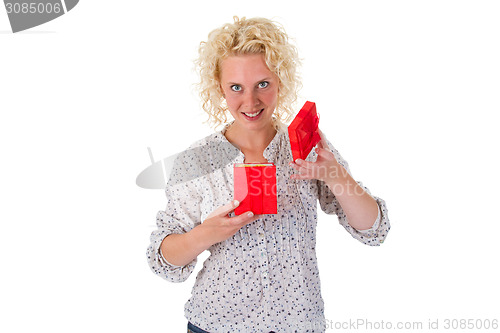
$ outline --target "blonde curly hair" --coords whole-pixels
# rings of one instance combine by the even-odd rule
[[[280,24],[264,18],[255,18],[247,19],[234,16],[234,23],[228,23],[210,33],[206,42],[201,42],[199,48],[199,56],[195,63],[200,74],[199,91],[202,102],[202,107],[209,117],[207,122],[215,128],[227,122],[228,110],[220,84],[221,62],[229,56],[245,54],[263,54],[268,67],[279,79],[277,106],[274,112],[275,123],[277,127],[289,122],[295,113],[293,107],[297,99],[297,92],[301,86],[297,68],[300,63],[295,46],[290,43],[287,35]]]

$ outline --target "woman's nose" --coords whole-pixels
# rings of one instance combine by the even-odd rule
[[[244,105],[249,107],[253,107],[259,104],[258,98],[256,92],[252,90],[248,90],[245,92],[244,99]]]

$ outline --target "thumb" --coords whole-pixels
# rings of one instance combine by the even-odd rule
[[[239,201],[237,200],[233,200],[225,205],[221,206],[216,209],[211,213],[207,216],[207,219],[215,216],[225,216],[227,215],[237,207],[238,207],[239,203]]]
[[[321,131],[318,126],[318,134],[319,134],[321,139],[319,143],[319,147],[321,148],[328,149],[328,145],[326,137],[322,131]]]

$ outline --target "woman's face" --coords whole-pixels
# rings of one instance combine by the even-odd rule
[[[235,120],[235,125],[241,129],[254,130],[265,129],[272,125],[272,115],[276,107],[277,102],[279,81],[277,76],[269,70],[262,54],[230,56],[221,63],[221,87],[224,94],[230,112]]]

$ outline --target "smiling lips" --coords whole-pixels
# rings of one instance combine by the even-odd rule
[[[254,118],[261,114],[264,109],[262,109],[253,113],[242,113],[246,116],[250,118]]]

